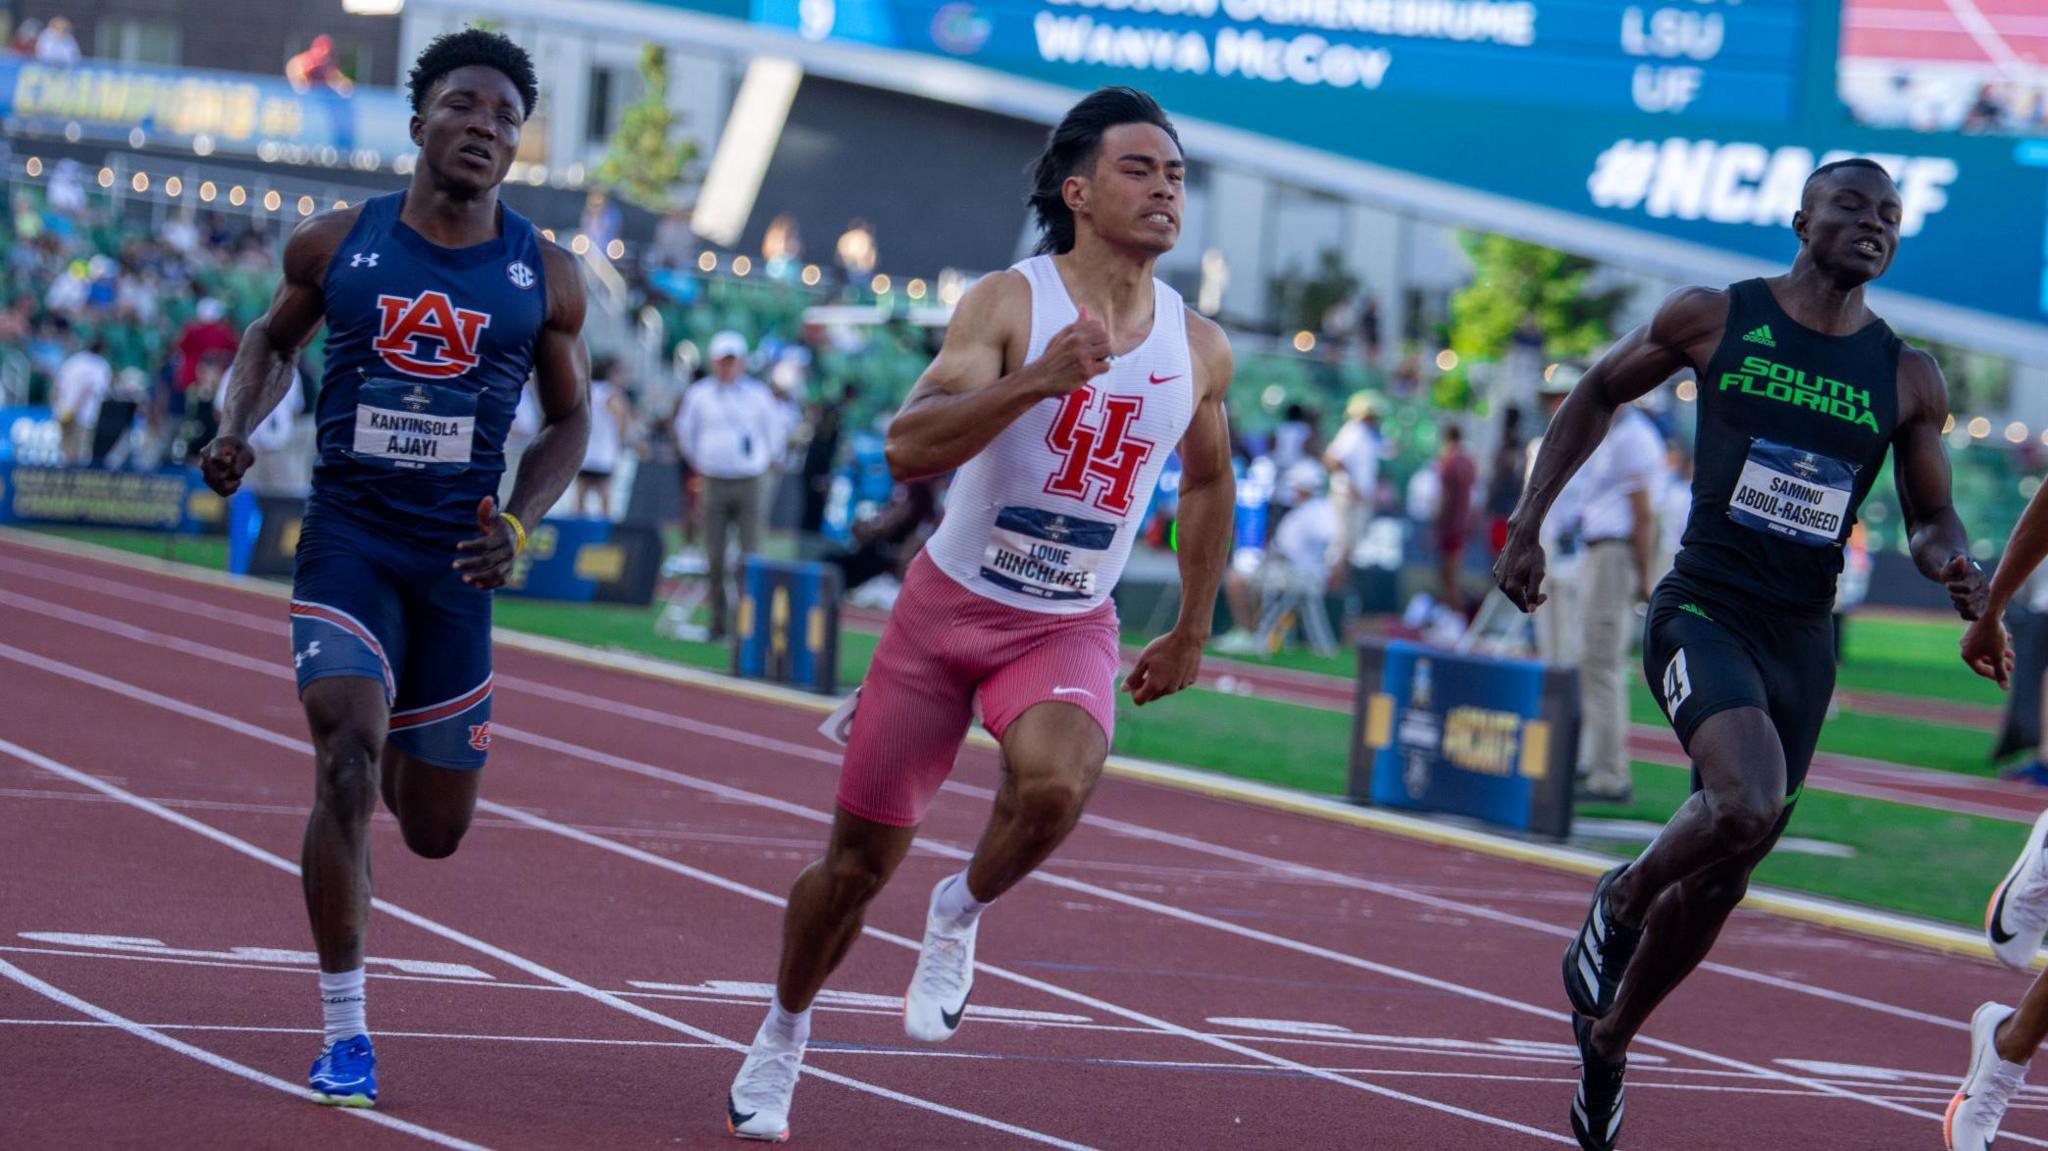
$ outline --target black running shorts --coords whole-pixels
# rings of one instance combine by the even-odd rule
[[[1739,593],[1707,585],[1673,572],[1660,581],[1650,601],[1643,645],[1645,677],[1680,741],[1688,746],[1701,723],[1714,714],[1734,707],[1753,706],[1766,711],[1780,739],[1787,765],[1787,798],[1796,798],[1806,778],[1832,695],[1835,681],[1835,622],[1831,613],[1794,613],[1744,605]],[[1695,768],[1693,788],[1702,786]]]

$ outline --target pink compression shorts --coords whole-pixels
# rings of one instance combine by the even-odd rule
[[[1026,710],[1045,701],[1077,705],[1098,721],[1107,742],[1113,735],[1119,656],[1119,628],[1112,601],[1084,613],[1064,616],[1033,612],[994,602],[961,586],[921,553],[913,561],[859,693],[848,737],[837,801],[846,811],[873,822],[902,827],[917,826],[953,767],[977,707],[984,727],[998,739]]]

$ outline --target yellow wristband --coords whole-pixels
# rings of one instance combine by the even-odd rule
[[[499,516],[511,525],[515,538],[515,555],[523,552],[527,541],[527,532],[520,520],[510,512],[501,512]]]

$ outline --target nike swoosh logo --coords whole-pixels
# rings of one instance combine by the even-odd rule
[[[1999,897],[1993,908],[1990,925],[1990,929],[1993,940],[2000,945],[2014,940],[2015,935],[2003,929],[2002,920],[2002,911],[2009,886],[2000,890]]]
[[[1148,382],[1155,385],[1171,381],[1180,378],[1179,374],[1161,377],[1155,373],[1148,373]]]
[[[969,999],[963,998],[959,1008],[951,1012],[941,1011],[942,1022],[949,1031],[956,1030],[964,1014]]]
[[[1087,689],[1067,687],[1055,687],[1052,691],[1053,696],[1071,695],[1075,694],[1091,696],[1091,698],[1093,693]]]
[[[730,1095],[728,1099],[728,1117],[732,1124],[736,1128],[752,1120],[759,1112],[747,1113],[743,1114],[738,1111]]]

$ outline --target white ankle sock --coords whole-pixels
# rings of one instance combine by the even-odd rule
[[[949,879],[939,888],[932,911],[944,920],[956,923],[963,927],[973,924],[988,904],[974,898],[968,887],[966,872],[962,871]]]
[[[807,1043],[811,1027],[811,1009],[807,1008],[800,1012],[790,1012],[782,1003],[778,993],[772,997],[764,1029],[780,1041],[801,1046]]]
[[[367,1034],[365,1018],[365,968],[359,967],[351,971],[339,973],[320,972],[319,978],[324,1018],[325,1045],[330,1045],[353,1036]]]

